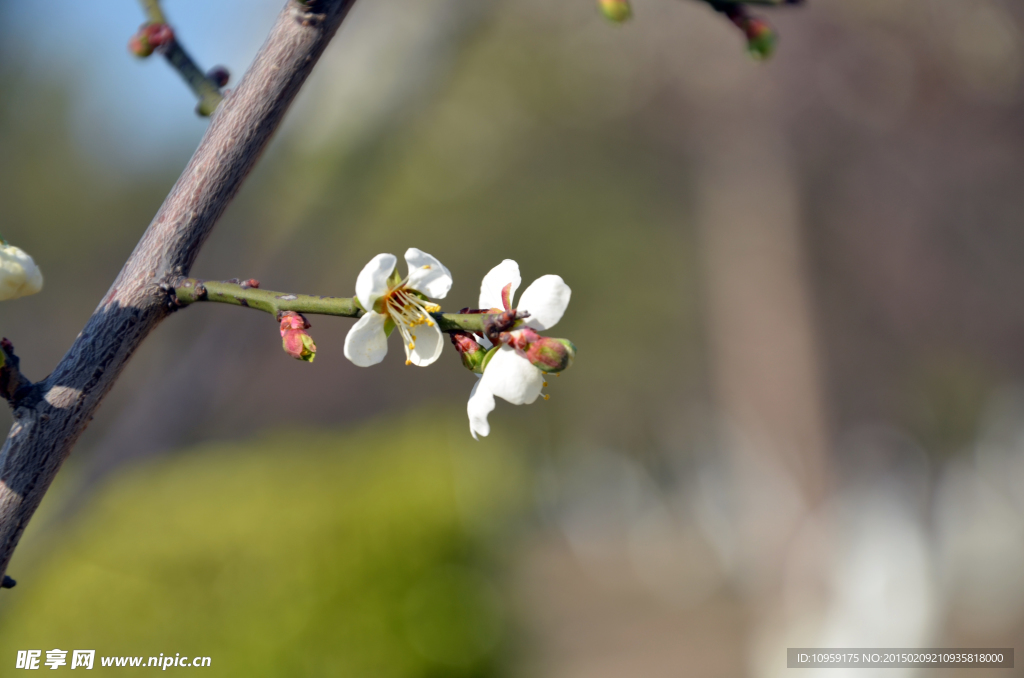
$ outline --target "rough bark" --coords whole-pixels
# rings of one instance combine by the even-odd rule
[[[168,281],[187,275],[203,243],[259,157],[309,73],[356,0],[312,0],[306,3],[289,0],[250,68],[237,87],[220,105],[203,140],[114,282],[79,336],[50,376],[26,390],[13,402],[15,421],[0,454],[0,576],[4,573],[22,533],[68,454],[137,347],[174,308]]]

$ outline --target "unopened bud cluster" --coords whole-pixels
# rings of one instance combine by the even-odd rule
[[[545,337],[529,327],[516,327],[521,321],[523,316],[518,316],[516,309],[500,313],[496,313],[485,322],[487,339],[493,346],[486,348],[478,342],[472,333],[460,331],[451,332],[452,343],[460,355],[463,365],[472,372],[482,374],[491,358],[502,345],[506,345],[521,352],[524,357],[535,367],[545,373],[558,373],[570,367],[575,357],[576,346],[568,339]]]

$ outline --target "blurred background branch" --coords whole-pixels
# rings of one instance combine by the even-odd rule
[[[228,72],[224,67],[218,66],[206,73],[202,71],[179,42],[177,34],[169,24],[158,0],[139,0],[148,19],[129,43],[130,50],[138,56],[144,58],[156,51],[160,52],[171,66],[177,71],[199,100],[195,111],[202,116],[210,116],[223,99],[220,88],[227,84]]]

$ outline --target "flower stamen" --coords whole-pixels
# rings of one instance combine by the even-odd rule
[[[387,293],[383,306],[392,319],[402,338],[406,349],[407,355],[415,349],[416,336],[412,330],[419,325],[434,326],[434,322],[429,314],[441,310],[440,306],[423,300],[417,295],[409,291],[405,286],[408,281],[408,277]],[[406,364],[411,364],[411,360],[407,359]]]

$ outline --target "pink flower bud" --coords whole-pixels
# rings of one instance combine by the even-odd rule
[[[305,330],[311,326],[301,314],[289,311],[282,314],[280,327],[283,349],[294,358],[308,362],[314,362],[316,347],[310,335]]]
[[[155,48],[170,44],[175,38],[173,30],[167,23],[159,23],[157,24],[148,24],[142,28],[151,45]]]
[[[164,23],[157,24],[143,24],[138,31],[130,40],[128,46],[130,51],[137,56],[144,58],[150,56],[156,48],[169,44],[174,41],[174,33],[170,26]]]
[[[483,370],[483,364],[487,351],[476,341],[471,333],[467,332],[456,331],[451,333],[451,341],[460,355],[463,365],[472,372],[480,374]]]
[[[302,330],[307,329],[311,326],[305,318],[301,314],[291,311],[287,311],[281,314],[280,321],[280,327],[282,338],[287,330]]]

